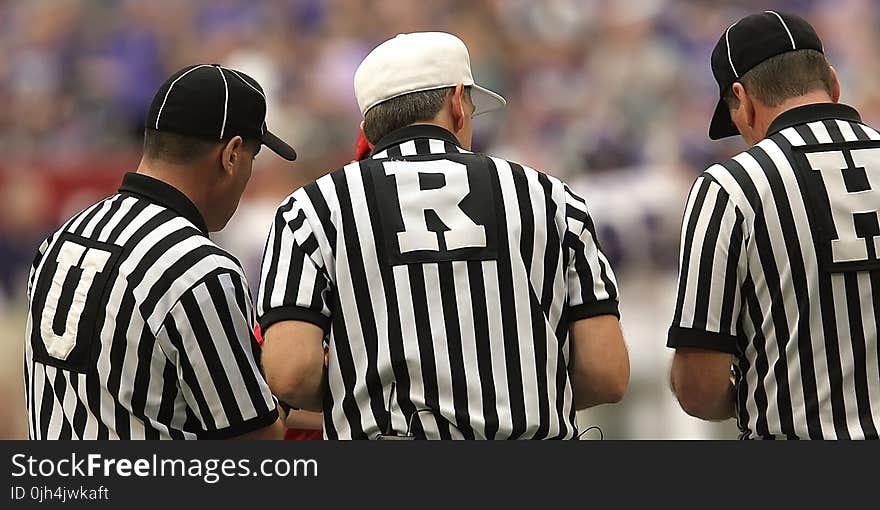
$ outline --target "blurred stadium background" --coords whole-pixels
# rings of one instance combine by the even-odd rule
[[[843,101],[858,107],[868,122],[880,123],[879,60],[872,55],[880,42],[880,13],[873,0],[798,0],[709,2],[701,0],[433,0],[426,2],[398,0],[0,0],[0,397],[0,438],[26,437],[21,375],[27,269],[37,244],[67,216],[115,190],[124,172],[136,168],[145,113],[155,88],[174,70],[193,62],[220,63],[246,71],[260,81],[268,91],[269,125],[298,149],[301,158],[291,166],[264,150],[236,217],[215,239],[239,257],[256,283],[265,236],[275,207],[289,191],[351,160],[360,119],[352,89],[353,72],[362,57],[379,42],[402,31],[441,30],[455,33],[469,45],[477,79],[508,97],[509,107],[501,113],[477,118],[475,148],[527,164],[570,181],[587,198],[622,287],[623,324],[631,353],[633,382],[623,403],[581,413],[582,425],[601,425],[607,439],[733,438],[734,423],[707,424],[685,416],[668,390],[667,373],[671,352],[663,346],[674,299],[679,224],[687,189],[698,171],[744,148],[740,140],[710,143],[705,132],[718,95],[708,67],[709,54],[723,28],[746,13],[767,8],[796,11],[815,25],[843,82]]]

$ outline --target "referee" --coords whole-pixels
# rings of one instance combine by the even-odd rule
[[[742,438],[877,439],[880,425],[880,376],[877,338],[880,297],[880,133],[862,123],[854,108],[837,103],[841,90],[836,76],[823,54],[823,47],[813,28],[804,20],[789,14],[768,11],[743,18],[725,30],[712,54],[711,65],[722,94],[709,131],[712,140],[740,134],[751,148],[727,161],[709,168],[696,181],[689,196],[683,226],[681,269],[677,306],[667,345],[676,349],[671,374],[673,389],[686,412],[711,421],[736,417]]]
[[[178,71],[160,87],[148,112],[143,157],[136,173],[126,174],[118,193],[76,214],[42,244],[34,261],[28,288],[29,309],[25,354],[25,386],[31,439],[122,439],[275,438],[283,433],[275,402],[261,372],[259,348],[251,331],[255,320],[247,283],[238,261],[208,239],[208,232],[222,229],[235,210],[251,174],[253,159],[263,144],[290,161],[295,158],[294,150],[265,130],[266,101],[258,83],[242,73],[216,65],[194,65]]]
[[[558,180],[518,164],[470,152],[472,116],[501,107],[505,99],[474,84],[467,49],[459,38],[443,32],[400,35],[376,47],[362,62],[355,76],[355,92],[364,117],[363,132],[375,147],[371,158],[350,164],[291,194],[278,209],[268,240],[257,304],[265,337],[264,363],[271,388],[292,406],[324,411],[324,431],[327,438],[364,439],[395,437],[447,439],[575,438],[575,410],[621,399],[630,377],[628,359],[618,320],[617,285],[611,268],[601,251],[584,201]],[[329,338],[329,361],[325,372],[322,337]]]

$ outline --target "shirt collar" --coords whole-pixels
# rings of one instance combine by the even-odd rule
[[[411,140],[420,139],[436,139],[448,142],[460,147],[460,143],[452,133],[441,127],[433,125],[423,124],[417,124],[395,130],[380,139],[373,150],[371,154],[377,154],[391,147],[399,145]]]
[[[183,193],[169,184],[149,176],[130,172],[126,174],[119,189],[119,193],[128,193],[133,194],[174,211],[191,222],[207,236],[208,228],[201,214],[189,198]]]
[[[851,121],[856,122],[862,122],[859,113],[852,107],[844,104],[834,103],[817,103],[797,107],[786,111],[779,115],[771,124],[768,130],[767,137],[786,128],[811,122],[823,120],[836,119]]]

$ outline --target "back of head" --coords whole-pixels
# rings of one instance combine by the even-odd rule
[[[370,143],[375,145],[379,140],[395,130],[414,124],[434,120],[443,107],[451,87],[417,92],[399,96],[378,104],[369,110],[364,117],[363,131],[366,138]],[[470,87],[465,87],[465,96],[468,101],[472,101],[470,94]]]
[[[830,65],[823,54],[816,50],[806,49],[783,53],[765,60],[741,76],[739,81],[748,92],[768,107],[776,107],[791,99],[803,96],[816,91],[824,91],[830,96],[834,93],[835,79]],[[734,109],[738,106],[738,101],[733,93],[731,85],[726,88],[722,95],[729,108]]]

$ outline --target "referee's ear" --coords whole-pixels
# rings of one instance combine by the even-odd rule
[[[240,158],[245,156],[242,150],[244,142],[241,136],[235,136],[224,145],[221,154],[221,164],[224,170],[227,174],[232,175]]]

